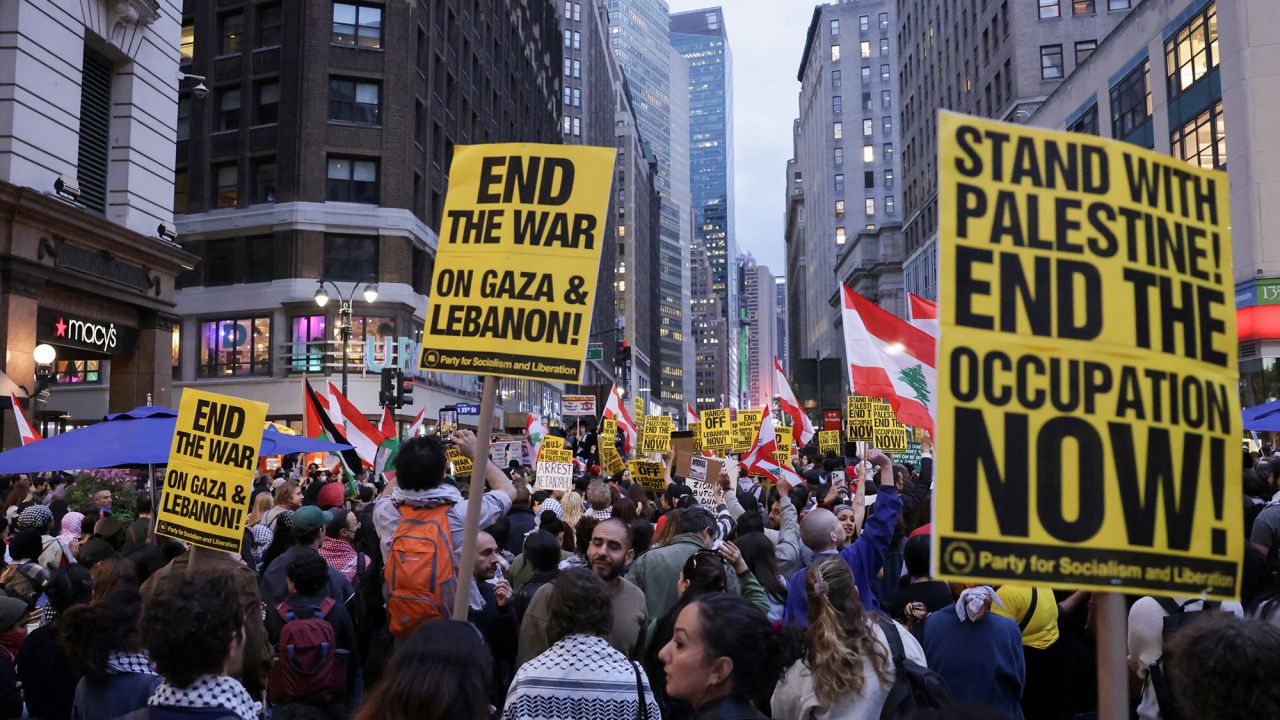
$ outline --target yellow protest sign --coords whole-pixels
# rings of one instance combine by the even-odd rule
[[[874,441],[874,417],[885,409],[892,410],[882,399],[863,396],[849,396],[847,403],[846,428],[846,437],[851,441]]]
[[[673,429],[673,419],[666,415],[657,415],[646,418],[640,443],[640,451],[645,454],[652,453],[665,454],[670,448]]]
[[[553,435],[548,435],[542,439],[541,446],[542,450],[561,450],[565,448],[565,440],[561,437]]]
[[[189,388],[185,388],[182,394],[156,522],[156,533],[202,547],[237,553],[241,550],[249,499],[268,408],[268,404]]]
[[[820,452],[824,455],[828,452],[833,452],[837,454],[841,453],[841,444],[839,431],[831,431],[823,430],[818,432],[819,448]]]
[[[474,463],[472,459],[467,457],[454,447],[447,447],[446,452],[449,461],[453,466],[454,476],[469,476],[473,473],[474,467]]]
[[[643,395],[638,395],[633,399],[634,411],[633,418],[638,430],[642,427],[645,417],[645,401]]]
[[[777,448],[775,455],[775,462],[781,466],[790,468],[792,445],[793,447],[793,428],[785,426],[779,426],[775,428]]]
[[[737,453],[744,453],[749,451],[760,428],[764,410],[745,410],[739,409],[737,413],[737,417],[732,423],[733,441],[733,450]]]
[[[662,463],[657,461],[631,460],[629,466],[631,477],[634,482],[639,482],[644,489],[662,493],[666,486]]]
[[[512,143],[455,147],[421,345],[420,369],[494,375],[574,383],[580,382],[588,338],[611,184],[615,149],[579,146]]]
[[[731,449],[733,445],[732,425],[730,419],[730,410],[726,408],[703,410],[701,417],[702,437],[703,449],[723,452]]]
[[[616,475],[624,470],[626,466],[615,446],[611,444],[601,445],[600,453],[600,457],[607,473],[611,476]]]
[[[599,435],[607,444],[617,440],[618,430],[617,420],[613,418],[606,418],[601,421]]]
[[[693,451],[700,454],[703,450],[702,424],[699,420],[694,422],[688,423],[688,430],[693,433],[693,437],[694,441],[693,446]]]
[[[1139,594],[1238,597],[1243,546],[1238,440],[1241,430],[1227,176],[1123,142],[988,121],[943,112],[939,122],[939,312],[936,457],[950,478],[935,485],[933,555],[939,579],[1037,584]]]

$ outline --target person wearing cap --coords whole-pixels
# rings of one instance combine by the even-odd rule
[[[316,503],[322,510],[331,510],[335,508],[340,508],[343,506],[345,485],[340,482],[329,482],[322,486],[316,496]]]
[[[16,672],[15,660],[26,633],[24,622],[29,608],[26,603],[16,598],[0,595],[0,717],[21,717],[23,713],[23,700]]]
[[[271,608],[283,601],[289,594],[287,572],[287,567],[294,558],[307,554],[306,549],[319,550],[323,543],[325,527],[334,520],[333,514],[313,505],[306,505],[293,512],[290,529],[297,543],[274,559],[263,573],[259,586],[262,599]],[[355,591],[351,583],[339,572],[329,567],[329,579],[321,594],[345,605],[353,599]]]

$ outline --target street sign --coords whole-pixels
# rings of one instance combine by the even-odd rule
[[[477,404],[472,404],[458,403],[456,407],[458,415],[477,416],[480,414],[480,406]]]
[[[599,345],[592,345],[587,348],[585,359],[588,361],[603,361],[603,347]]]

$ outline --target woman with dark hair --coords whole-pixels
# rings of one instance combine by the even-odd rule
[[[774,545],[761,531],[740,534],[735,543],[749,570],[765,591],[769,606],[767,613],[770,622],[777,623],[781,621],[785,605],[787,592],[786,581],[779,569]]]
[[[728,593],[713,593],[700,596],[684,607],[677,618],[673,637],[660,651],[666,688],[670,696],[688,702],[694,710],[693,720],[750,720],[763,718],[752,702],[752,695],[773,687],[778,675],[777,642],[765,613],[749,601]]]
[[[609,644],[608,638],[613,620],[609,591],[603,580],[590,569],[576,568],[561,572],[552,583],[548,635],[553,645],[520,667],[511,686],[502,716],[503,720],[529,720],[548,717],[586,718],[605,720],[633,720],[638,717],[660,718],[659,707],[638,666]]]
[[[626,490],[625,497],[631,501],[635,509],[636,518],[650,520],[653,507],[653,504],[643,486],[638,483],[632,483]]]
[[[88,569],[77,564],[60,567],[52,574],[45,590],[54,615],[51,623],[29,632],[16,657],[17,673],[22,684],[31,716],[41,718],[70,718],[74,690],[80,678],[69,657],[57,644],[59,628],[63,625],[64,614],[75,607],[90,602],[92,591],[92,580]]]
[[[82,677],[75,689],[72,717],[76,720],[107,720],[120,717],[143,707],[161,680],[140,642],[138,624],[142,609],[142,600],[136,589],[122,589],[98,601],[72,608],[60,622],[59,641]]]
[[[653,686],[654,692],[662,707],[662,717],[668,720],[691,717],[691,709],[686,703],[671,700],[666,691],[659,652],[671,639],[674,631],[676,620],[683,608],[704,594],[726,592],[727,580],[721,558],[714,552],[703,550],[690,555],[681,570],[677,586],[678,601],[664,616],[651,621],[643,666]]]
[[[93,601],[99,601],[120,590],[128,589],[136,592],[140,585],[138,581],[136,566],[130,559],[120,555],[116,555],[100,561],[92,567],[92,585]]]
[[[436,620],[424,624],[402,645],[391,659],[380,682],[367,697],[355,720],[488,720],[491,716],[488,694],[492,673],[492,658],[478,632],[470,624],[449,620]]]
[[[297,543],[291,528],[293,510],[284,509],[273,518],[274,526],[274,533],[271,543],[263,553],[261,567],[257,570],[260,576],[265,574],[272,561],[283,554]]]
[[[534,573],[529,580],[516,588],[513,600],[518,616],[522,619],[534,595],[542,586],[552,582],[557,575],[561,552],[559,542],[554,535],[543,530],[535,530],[525,538],[522,556]]]
[[[819,718],[823,720],[872,720],[879,718],[895,676],[887,631],[873,615],[863,610],[849,565],[837,555],[820,558],[806,573],[804,587],[809,601],[804,654],[789,667],[773,693],[771,707],[778,720]],[[921,665],[926,665],[925,653],[913,636],[898,624],[885,621],[901,641],[906,657]]]

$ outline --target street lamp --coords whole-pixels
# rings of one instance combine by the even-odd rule
[[[57,355],[56,349],[51,345],[43,343],[36,346],[31,354],[36,364],[34,392],[30,394],[33,419],[35,414],[36,404],[47,391],[48,387],[56,382],[57,373],[54,365]]]
[[[375,274],[371,274],[364,279],[353,284],[350,293],[344,297],[340,289],[334,282],[327,280],[318,280],[318,288],[314,297],[318,306],[325,307],[331,298],[325,288],[326,283],[332,287],[340,303],[338,310],[340,331],[342,344],[341,354],[342,392],[346,396],[348,389],[348,345],[351,335],[352,304],[357,289],[364,283],[363,297],[370,305],[377,300],[378,290]]]

